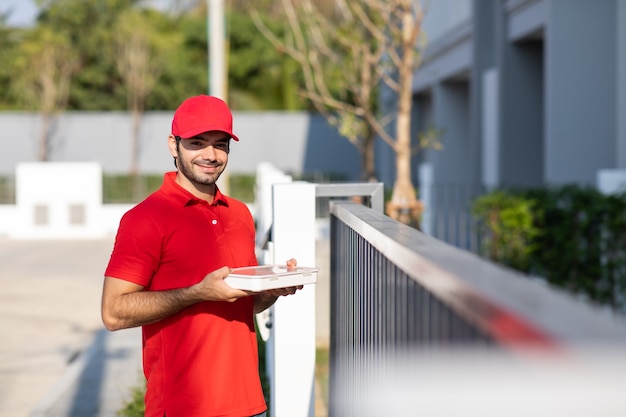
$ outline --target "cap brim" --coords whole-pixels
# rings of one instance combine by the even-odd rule
[[[197,128],[191,129],[181,133],[179,136],[184,139],[191,138],[203,133],[211,131],[216,131],[223,132],[231,136],[235,141],[239,141],[239,138],[231,132],[220,128],[204,127],[199,127]]]

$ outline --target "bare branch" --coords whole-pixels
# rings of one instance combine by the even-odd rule
[[[411,138],[410,127],[411,105],[411,88],[413,72],[419,63],[419,43],[423,13],[420,2],[413,0],[336,0],[334,10],[322,12],[313,0],[281,0],[289,30],[287,36],[281,39],[265,25],[257,11],[251,12],[255,24],[262,34],[279,50],[284,52],[299,63],[302,69],[304,88],[299,94],[307,100],[365,156],[364,160],[373,160],[373,135],[378,136],[393,149],[397,157],[397,193],[394,185],[393,201],[399,204],[410,204],[416,199],[410,176]],[[380,89],[383,84],[396,93],[397,102],[392,113],[381,115],[378,100]],[[388,126],[394,120],[396,125],[392,136],[389,132]],[[421,140],[419,144],[426,144],[431,142]]]

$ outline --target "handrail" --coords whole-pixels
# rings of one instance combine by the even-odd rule
[[[326,183],[320,184],[319,182],[316,186],[316,197],[342,197],[359,196],[369,198],[369,204],[372,209],[382,214],[384,210],[384,187],[383,183]]]
[[[584,409],[605,417],[623,415],[626,411],[622,395],[626,387],[623,376],[626,365],[626,325],[622,317],[614,317],[559,290],[446,244],[364,206],[348,201],[333,201],[331,206],[331,314],[329,388],[329,417],[434,415],[443,416],[475,415],[486,416],[509,415],[515,406],[515,415],[584,415]]]
[[[331,201],[331,214],[365,239],[378,252],[466,321],[470,323],[499,345],[513,347],[562,347],[575,344],[626,344],[626,325],[622,317],[612,316],[599,307],[594,307],[544,283],[483,259],[473,254],[455,248],[361,205],[350,202]],[[333,281],[342,278],[333,275]]]

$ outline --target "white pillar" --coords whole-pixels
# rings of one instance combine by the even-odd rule
[[[268,162],[262,162],[258,164],[256,172],[256,182],[255,193],[256,199],[255,210],[257,226],[257,245],[260,245],[267,236],[266,235],[271,228],[273,219],[272,198],[273,200],[273,185],[279,183],[292,183],[292,177],[284,173]],[[272,258],[269,262],[273,262]]]
[[[314,417],[315,348],[316,344],[315,329],[315,285],[306,285],[294,295],[280,298],[272,308],[272,324],[270,342],[267,353],[274,352],[269,362],[273,368],[270,405],[272,417]],[[315,241],[316,237],[315,214],[316,185],[307,183],[291,183],[287,184],[274,184],[273,189],[273,220],[272,233],[274,245],[274,264],[284,264],[290,258],[296,258],[299,266],[311,267],[315,266]]]

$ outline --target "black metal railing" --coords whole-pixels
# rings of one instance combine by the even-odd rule
[[[559,354],[584,344],[615,345],[626,348],[626,326],[622,318],[611,316],[562,292],[437,240],[369,208],[351,201],[331,202],[331,305],[329,415],[333,417],[361,416],[364,410],[354,405],[363,404],[367,394],[362,385],[371,385],[395,360],[408,352],[438,352],[457,349],[469,349],[508,354],[529,350]]]
[[[460,184],[438,184],[432,186],[428,192],[430,199],[428,208],[429,234],[438,239],[456,247],[478,253],[480,244],[475,220],[471,213],[474,200],[486,192],[485,187]]]

